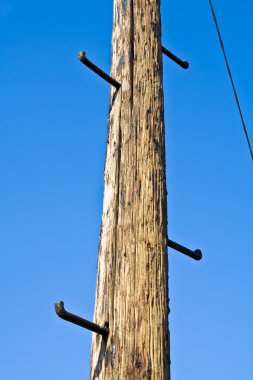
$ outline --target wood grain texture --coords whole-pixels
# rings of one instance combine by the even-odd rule
[[[94,321],[99,324],[109,323],[110,334],[106,343],[100,335],[93,334],[90,379],[109,380],[136,380],[140,379],[169,380],[169,366],[168,292],[167,223],[167,200],[165,170],[164,112],[163,98],[160,0],[114,0],[114,14],[112,44],[112,59],[111,76],[121,83],[121,89],[111,88],[106,160],[104,174],[104,199],[99,252]]]

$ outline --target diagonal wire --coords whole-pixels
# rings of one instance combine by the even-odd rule
[[[253,161],[253,152],[250,141],[247,129],[242,112],[239,100],[235,86],[232,74],[228,60],[223,42],[220,31],[215,12],[212,2],[212,0],[209,0],[210,5],[213,17],[216,27],[220,43],[224,57],[227,69],[231,83],[233,90],[237,106],[240,116],[245,135],[250,152],[252,161]]]

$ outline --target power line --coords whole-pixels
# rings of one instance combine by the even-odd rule
[[[223,41],[221,35],[220,30],[215,12],[212,2],[212,0],[209,0],[209,2],[211,9],[214,21],[217,31],[221,47],[224,57],[228,73],[230,79],[234,94],[237,106],[240,116],[245,135],[250,152],[252,161],[253,161],[253,152],[250,141],[247,129],[242,112],[239,100],[235,86],[232,74],[228,60],[225,49]]]

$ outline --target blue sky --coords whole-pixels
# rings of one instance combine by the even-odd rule
[[[97,254],[103,195],[103,173],[109,93],[108,85],[79,63],[77,56],[80,50],[85,50],[88,57],[109,73],[110,67],[110,47],[112,16],[112,0],[97,2],[75,0],[71,2],[49,1],[0,1],[0,106],[0,156],[1,174],[0,203],[0,253],[1,354],[0,375],[3,380],[88,379],[91,333],[55,317],[53,303],[63,299],[67,309],[89,319],[93,317]],[[202,262],[195,262],[174,251],[169,250],[171,312],[170,316],[172,371],[172,380],[250,379],[252,375],[253,309],[253,250],[252,227],[253,204],[252,200],[253,180],[252,165],[207,1],[163,0],[162,5],[163,45],[191,63],[186,72],[164,57],[164,73],[169,237],[191,248],[202,248],[204,256]],[[252,13],[253,6],[250,0],[214,2],[250,136],[253,141]]]

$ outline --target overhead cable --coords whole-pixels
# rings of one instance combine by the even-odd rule
[[[211,9],[214,21],[217,31],[221,47],[224,57],[228,73],[230,79],[234,94],[237,106],[240,116],[243,128],[247,142],[249,148],[252,161],[253,161],[253,152],[250,141],[246,125],[244,119],[242,111],[237,93],[234,82],[232,74],[228,60],[225,49],[223,41],[221,35],[215,11],[213,5],[212,0],[209,0],[209,2]]]

